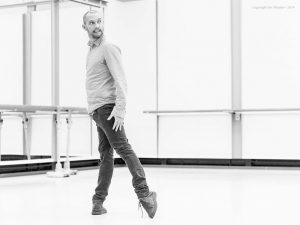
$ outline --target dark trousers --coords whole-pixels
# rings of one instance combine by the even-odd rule
[[[95,190],[95,193],[93,197],[93,201],[101,201],[103,202],[108,194],[108,190],[110,185],[113,173],[114,164],[113,153],[113,148],[117,153],[125,162],[132,176],[132,184],[136,193],[138,198],[146,197],[149,193],[149,189],[146,181],[145,174],[144,170],[140,162],[128,141],[125,132],[124,125],[121,130],[116,131],[112,129],[114,122],[114,118],[107,120],[110,115],[115,104],[106,104],[95,111],[93,115],[93,119],[96,123],[97,127],[99,141],[99,145],[98,149],[100,154],[100,165],[98,179],[98,184]]]

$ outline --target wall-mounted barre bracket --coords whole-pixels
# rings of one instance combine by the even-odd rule
[[[72,111],[70,110],[68,110],[68,116],[66,118],[66,122],[68,126],[71,126],[72,122]]]
[[[29,119],[25,111],[23,114],[23,116],[22,121],[24,133],[24,148],[25,152],[24,152],[26,155],[28,160],[32,159],[31,158],[30,153],[29,141],[28,132]]]
[[[23,115],[22,123],[25,129],[29,128],[28,127],[29,117],[28,119],[27,113],[24,112]]]
[[[234,119],[237,121],[240,121],[241,119],[241,113],[237,112],[233,112]]]

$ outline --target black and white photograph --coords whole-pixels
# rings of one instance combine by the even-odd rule
[[[0,0],[0,225],[299,225],[300,176],[300,1],[295,0],[69,0]]]

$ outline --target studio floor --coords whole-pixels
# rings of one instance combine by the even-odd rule
[[[158,210],[154,219],[149,219],[145,211],[142,218],[142,212],[138,210],[138,202],[132,187],[130,174],[126,167],[116,167],[108,197],[105,203],[108,213],[100,216],[91,216],[91,199],[97,178],[98,169],[81,170],[75,175],[68,178],[49,178],[44,174],[0,178],[0,225],[112,225],[141,225],[145,224],[174,225],[180,224],[215,225],[265,225],[269,224],[276,225],[299,225],[300,199],[300,170],[296,169],[238,168],[216,167],[196,167],[146,166],[145,169],[150,189],[156,191],[158,195]]]

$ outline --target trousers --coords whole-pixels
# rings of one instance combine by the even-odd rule
[[[99,141],[98,150],[100,154],[100,164],[97,185],[95,189],[95,193],[93,196],[93,201],[99,201],[104,202],[108,194],[109,188],[113,174],[114,164],[113,149],[124,160],[132,176],[132,183],[134,190],[136,194],[139,199],[148,196],[149,190],[146,179],[144,170],[139,160],[128,141],[125,131],[124,125],[121,130],[116,131],[112,129],[114,122],[114,116],[109,120],[107,120],[111,113],[115,104],[113,103],[104,105],[95,110],[92,117],[95,122],[97,127],[98,137]]]

